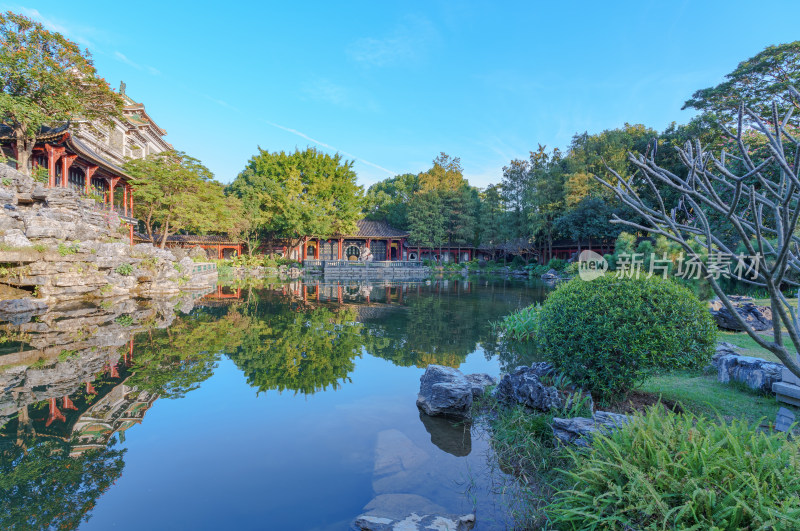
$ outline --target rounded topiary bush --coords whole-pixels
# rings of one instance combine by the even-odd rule
[[[623,395],[656,371],[665,370],[699,368],[708,363],[713,354],[716,337],[716,327],[707,307],[688,290],[672,280],[659,278],[617,278],[607,275],[591,281],[576,279],[561,285],[549,296],[539,312],[538,337],[541,350],[550,360],[558,371],[566,375],[576,384],[588,389],[602,400]]]
[[[765,434],[738,420],[729,424],[687,414],[675,415],[656,405],[646,415],[638,414],[625,426],[606,436],[595,436],[590,450],[570,453],[563,480],[572,487],[558,492],[545,510],[555,529],[629,529],[652,530],[677,529],[800,529],[800,447],[784,434]]]

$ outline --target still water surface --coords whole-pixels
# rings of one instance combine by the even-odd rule
[[[545,297],[543,286],[495,279],[474,281],[447,280],[397,285],[278,284],[239,290],[224,289],[195,301],[188,314],[150,303],[121,308],[66,307],[61,317],[48,315],[6,330],[27,331],[18,338],[30,353],[50,352],[49,358],[0,368],[0,450],[0,529],[252,529],[309,530],[345,529],[368,506],[403,512],[410,508],[462,514],[477,511],[479,529],[504,529],[506,505],[484,427],[459,425],[421,415],[415,405],[421,373],[428,364],[436,363],[494,375],[517,363],[495,341],[488,322]],[[104,350],[91,342],[104,334],[123,345]],[[57,357],[37,342],[36,338],[65,345]]]

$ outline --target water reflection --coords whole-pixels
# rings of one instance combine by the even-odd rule
[[[212,377],[223,358],[232,361],[256,393],[311,395],[349,385],[358,359],[368,356],[384,359],[399,367],[426,367],[430,362],[458,367],[472,354],[483,347],[487,360],[497,353],[505,364],[516,364],[515,347],[497,344],[488,322],[545,296],[542,289],[523,289],[502,281],[477,284],[462,280],[413,284],[327,284],[319,282],[299,282],[233,289],[220,288],[200,299],[190,296],[169,300],[118,300],[111,303],[58,305],[16,323],[0,325],[0,420],[0,527],[10,529],[75,528],[85,520],[101,495],[121,476],[124,467],[126,431],[140,423],[158,399],[182,399]],[[472,452],[471,426],[423,416],[418,418],[433,445],[455,458],[467,456]]]

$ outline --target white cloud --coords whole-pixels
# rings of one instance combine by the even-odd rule
[[[366,37],[358,39],[349,45],[346,50],[351,59],[362,64],[381,67],[399,63],[412,61],[422,56],[433,42],[438,39],[438,34],[431,22],[424,18],[408,18],[405,22],[394,28],[390,34],[382,38]]]

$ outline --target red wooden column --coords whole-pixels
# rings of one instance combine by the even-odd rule
[[[366,243],[366,248],[369,249],[370,249],[371,239],[367,238]]]
[[[94,174],[98,170],[98,166],[91,165],[86,167],[85,174],[85,193],[88,194],[90,190],[90,186],[91,180]]]
[[[116,186],[120,179],[120,177],[113,177],[109,179],[109,199],[110,209],[114,209],[114,190]]]
[[[70,168],[72,164],[76,159],[78,155],[68,155],[64,154],[61,159],[62,167],[62,182],[61,180],[62,187],[67,187],[68,179],[68,173]]]
[[[305,237],[302,242],[302,259],[303,261],[307,259],[307,242]]]
[[[343,256],[343,243],[344,239],[343,238],[339,238],[338,243],[338,260],[342,260]]]
[[[130,202],[129,208],[130,216],[132,217],[134,216],[133,201],[133,188],[129,185],[127,185],[128,189],[129,204]]]
[[[319,259],[320,249],[320,239],[317,239],[316,241],[316,245],[314,251],[314,259]]]
[[[55,147],[49,144],[45,144],[45,149],[48,159],[48,186],[51,188],[56,186],[55,176],[56,163],[59,157],[64,153],[65,149],[64,147]]]
[[[220,261],[223,257],[223,252],[220,244],[218,244],[217,247],[218,255],[218,259],[220,259]]]
[[[123,187],[123,211],[125,216],[129,215],[128,214],[128,186],[126,185],[124,186]]]
[[[390,260],[390,253],[392,244],[392,240],[390,238],[387,242],[385,257],[385,260],[388,261]]]

